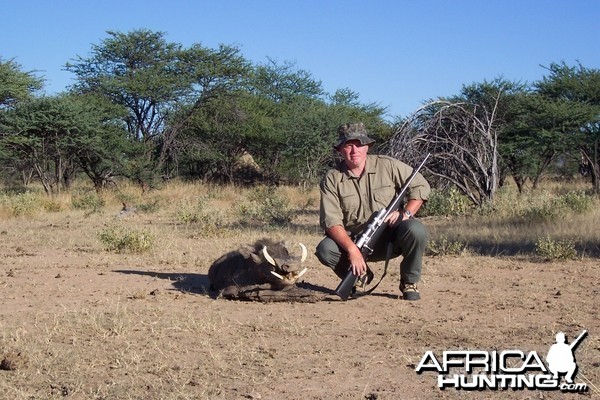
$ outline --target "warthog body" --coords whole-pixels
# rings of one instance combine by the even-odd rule
[[[209,269],[208,276],[212,290],[220,291],[224,297],[236,297],[240,291],[258,287],[268,290],[282,290],[293,286],[298,278],[307,271],[301,266],[307,256],[306,247],[302,244],[291,245],[286,242],[277,242],[267,239],[257,241],[254,245],[244,246],[238,250],[225,254],[214,262]]]

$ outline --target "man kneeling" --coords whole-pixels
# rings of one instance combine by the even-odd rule
[[[320,186],[320,225],[324,229],[326,236],[318,245],[315,253],[320,262],[333,269],[338,277],[343,278],[350,268],[356,276],[372,275],[368,269],[361,252],[352,239],[366,229],[368,221],[373,214],[386,207],[412,172],[412,168],[403,162],[387,156],[367,154],[370,147],[375,141],[368,134],[362,123],[344,124],[338,129],[339,141],[333,146],[344,158],[335,168],[328,171],[322,180]],[[400,290],[405,300],[420,300],[420,295],[416,285],[420,279],[422,268],[422,259],[427,243],[427,232],[425,226],[413,217],[429,196],[431,186],[419,172],[409,186],[406,204],[403,209],[391,213],[387,220],[388,226],[369,259],[373,261],[384,261],[387,256],[388,243],[391,245],[391,257],[403,256],[400,266]]]

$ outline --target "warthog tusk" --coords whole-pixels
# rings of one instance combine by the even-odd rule
[[[278,278],[282,280],[285,280],[285,278],[281,275],[277,273],[274,271],[270,271],[271,273],[272,274]]]
[[[271,265],[276,266],[277,266],[276,262],[274,260],[269,254],[266,246],[264,246],[262,251],[265,258]]]
[[[308,254],[307,249],[305,245],[301,243],[299,243],[300,246],[302,250],[301,262],[304,262],[306,259]]]
[[[298,279],[299,278],[307,272],[307,268],[305,268],[294,278]]]

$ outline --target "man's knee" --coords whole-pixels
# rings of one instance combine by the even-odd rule
[[[426,243],[428,239],[428,233],[426,228],[424,224],[417,220],[413,219],[403,222],[399,227],[399,236],[405,238],[413,240],[422,243]]]
[[[322,264],[331,268],[335,267],[339,261],[341,253],[338,246],[332,238],[326,237],[316,246],[315,256]]]

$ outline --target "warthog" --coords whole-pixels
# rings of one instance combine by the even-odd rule
[[[302,268],[302,263],[307,259],[307,251],[306,246],[300,243],[294,246],[286,242],[277,242],[267,239],[257,241],[254,245],[244,246],[237,250],[226,254],[215,261],[209,269],[208,276],[212,290],[220,291],[224,297],[236,297],[240,291],[250,288],[257,288],[269,290],[282,290],[293,286],[300,277],[306,272],[308,268]]]

